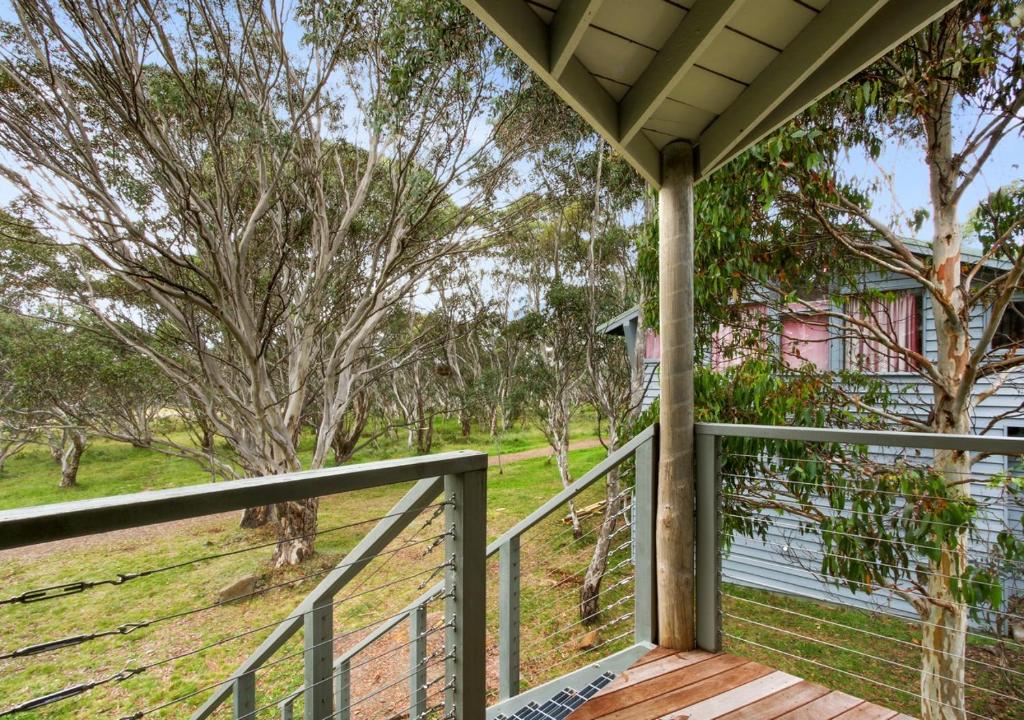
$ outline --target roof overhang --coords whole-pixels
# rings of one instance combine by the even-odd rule
[[[609,335],[625,336],[625,326],[639,316],[640,310],[639,306],[633,306],[615,317],[599,325],[595,328],[596,332]]]
[[[461,0],[492,31],[653,185],[661,185],[661,149],[674,141],[687,141],[696,148],[698,177],[706,176],[958,3],[957,0]]]

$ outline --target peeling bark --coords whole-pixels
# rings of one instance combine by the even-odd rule
[[[608,473],[606,481],[606,503],[604,515],[595,545],[595,549],[580,589],[580,617],[584,624],[590,625],[597,621],[600,610],[599,598],[601,583],[604,577],[607,567],[612,534],[618,524],[622,507],[622,500],[620,496],[619,468],[615,468]]]
[[[69,488],[77,486],[77,474],[79,470],[81,457],[85,450],[87,442],[86,435],[82,431],[75,429],[68,429],[63,431],[62,447],[60,455],[61,479],[59,484],[60,488]]]

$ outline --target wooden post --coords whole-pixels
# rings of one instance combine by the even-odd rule
[[[661,363],[659,470],[656,529],[658,634],[659,645],[676,650],[689,650],[695,648],[694,607],[694,411],[693,376],[694,356],[693,291],[693,247],[694,243],[693,198],[694,165],[693,148],[688,143],[676,142],[665,147],[662,153],[662,186],[659,197],[659,284]]]
[[[632,515],[634,524],[635,584],[635,638],[637,643],[657,643],[657,591],[655,575],[655,528],[654,509],[656,505],[657,481],[657,425],[655,431],[651,438],[638,447],[635,454],[635,488]]]
[[[421,720],[427,713],[428,686],[427,682],[427,634],[428,630],[427,613],[427,605],[423,604],[414,609],[409,615],[410,623],[410,668],[409,687],[410,701],[409,720]]]
[[[333,669],[333,595],[329,594],[315,601],[311,610],[304,615],[305,683],[304,716],[305,720],[331,720],[334,714],[331,681]]]
[[[251,720],[256,714],[256,683],[255,672],[251,671],[239,675],[233,682],[233,707],[232,716],[233,720]]]

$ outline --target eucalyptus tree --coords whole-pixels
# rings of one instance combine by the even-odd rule
[[[414,293],[437,261],[471,250],[506,216],[496,212],[522,146],[514,135],[530,125],[506,123],[519,112],[515,81],[495,65],[495,41],[454,2],[221,3],[211,0],[49,2],[45,0],[14,0],[17,23],[3,26],[0,144],[5,152],[4,176],[19,189],[42,229],[81,256],[75,300],[90,309],[110,334],[149,359],[202,410],[215,435],[224,438],[245,473],[266,474],[296,471],[310,377],[318,376],[317,420],[310,467],[323,466],[340,426],[353,408],[366,354],[388,313]],[[277,565],[298,563],[313,552],[318,501],[313,499],[277,506]],[[266,508],[249,512],[251,523],[264,519]]]
[[[808,126],[877,157],[884,142],[898,142],[917,149],[928,170],[928,204],[911,219],[915,227],[930,220],[929,251],[923,256],[904,240],[896,223],[878,214],[864,195],[846,192],[829,167],[794,168],[779,200],[816,225],[834,246],[869,265],[915,280],[930,297],[938,347],[934,358],[894,338],[884,322],[866,321],[855,305],[832,309],[830,316],[900,358],[932,387],[926,418],[895,417],[903,426],[938,433],[971,433],[973,428],[972,408],[1024,365],[1019,341],[995,342],[1004,318],[1024,288],[1024,254],[1020,245],[1020,218],[978,213],[980,257],[968,260],[960,219],[962,198],[1010,136],[1020,137],[1024,122],[1024,9],[1017,2],[987,1],[964,2],[847,85],[833,100],[840,111],[832,122],[820,115]],[[929,555],[920,593],[906,594],[922,619],[922,717],[927,718],[965,718],[964,681],[968,613],[974,591],[990,596],[981,583],[962,582],[973,570],[967,551],[973,516],[978,514],[969,495],[972,458],[968,452],[936,451],[931,470],[943,481],[939,492],[958,509],[957,532],[935,538],[938,549]],[[1006,194],[996,194],[985,206],[1006,205]],[[972,322],[983,317],[981,332],[972,335]]]
[[[0,364],[3,393],[0,397],[0,412],[7,432],[19,432],[21,438],[37,441],[46,438],[60,467],[60,487],[75,487],[82,456],[91,438],[100,437],[176,454],[161,443],[153,427],[158,414],[170,405],[175,391],[145,358],[74,318],[54,313],[46,319],[17,316],[5,312],[0,315],[3,332],[0,341]]]

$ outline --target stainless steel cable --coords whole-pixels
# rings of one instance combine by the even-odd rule
[[[855,561],[905,572],[909,569],[879,561],[869,561],[842,554],[826,552],[812,547],[796,547],[762,540],[761,544],[765,546],[773,546],[786,553],[791,551],[795,553],[800,552],[826,557],[832,557]],[[928,570],[928,576],[937,577],[949,580],[961,580],[956,577]],[[984,585],[990,587],[1002,587],[1002,583],[992,583],[974,580],[972,584]]]
[[[860,534],[834,530],[828,530],[827,532],[833,535],[855,538],[876,542],[929,550],[934,549],[930,547],[898,540],[871,536]],[[813,532],[807,528],[796,525],[785,524],[776,520],[772,520],[770,524],[774,527],[785,530],[791,530],[799,532],[803,534],[813,534]],[[752,521],[752,518],[722,511],[721,516],[728,517],[748,521]]]
[[[853,648],[847,647],[796,632],[723,611],[723,617],[729,617],[742,622],[820,645],[836,650],[879,661],[895,667],[904,669],[916,674],[921,672],[920,668],[915,667],[874,654],[864,652]],[[951,682],[999,697],[1017,702],[1024,702],[1024,698],[1009,695],[961,680],[941,675],[934,675],[941,680]]]
[[[920,644],[891,636],[819,617],[809,615],[785,608],[731,594],[723,591],[722,596],[738,601],[758,606],[774,612],[779,612],[801,618],[816,623],[822,623],[902,645],[917,650],[921,650]],[[1006,671],[1017,675],[1024,676],[1024,672],[1003,667],[972,658],[966,657],[964,659],[968,662],[1001,671]],[[954,657],[962,657],[958,654],[942,650],[934,649],[931,651]]]
[[[895,589],[875,584],[838,577],[824,576],[819,572],[798,565],[788,564],[788,570],[810,574],[816,578],[829,577],[834,584],[845,585],[853,584],[876,591],[881,590],[919,597],[926,601],[931,601],[930,597],[923,593],[905,588]],[[993,613],[1001,616],[1015,618],[1024,618],[1015,614],[965,603],[962,603],[965,608],[985,613]],[[752,555],[736,552],[735,545],[729,552],[730,559],[737,557],[743,560],[767,563],[765,559]]]
[[[830,488],[838,490],[846,490],[857,491],[857,485],[838,485],[830,483],[817,483],[794,480],[787,478],[778,478],[779,485],[797,485],[815,488]],[[889,491],[879,490],[866,484],[863,489],[873,494],[884,495],[896,497],[929,500],[935,500],[938,496],[907,493],[900,491]],[[755,476],[736,473],[721,473],[721,477],[725,478],[742,479],[764,482],[766,478],[762,476]],[[1006,499],[1000,498],[997,501],[1006,504]]]
[[[559,629],[539,638],[533,640],[520,648],[520,653],[530,650],[543,644],[556,636],[564,634],[573,628],[586,623],[587,619],[582,618],[572,623],[564,626]],[[602,612],[610,610],[625,604],[634,598],[634,594],[629,594],[612,602],[603,608]],[[633,613],[630,612],[615,619],[595,630],[600,630],[632,617]]]
[[[81,684],[34,699],[0,712],[1,717],[73,697],[82,694],[100,686],[114,682],[118,683],[153,669],[187,657],[195,655],[266,629],[272,628],[290,620],[297,619],[314,611],[311,610],[238,633],[214,642],[143,665],[127,668],[121,672],[99,680]],[[377,587],[354,596],[351,595],[320,607],[333,607],[356,597],[380,590],[422,575],[425,571]],[[211,684],[210,688],[218,687],[225,682]],[[369,626],[386,622],[387,618]],[[143,716],[136,714],[128,717],[134,718]],[[395,618],[405,613],[399,613]]]
[[[118,586],[130,581],[186,567],[200,563],[275,546],[283,542],[312,537],[317,537],[408,514],[407,512],[395,513],[303,534],[296,535],[229,551],[220,552],[176,563],[149,569],[124,573],[117,573],[114,578],[76,581],[24,591],[18,595],[0,600],[0,605],[25,604],[70,596],[101,586]],[[440,503],[427,506],[422,509],[439,508],[443,509],[448,503]]]
[[[100,631],[57,639],[28,646],[0,654],[0,660],[11,659],[30,656],[78,645],[104,637],[128,634],[137,630],[147,628],[167,622],[211,610],[246,599],[258,596],[278,588],[291,586],[298,582],[326,575],[336,570],[357,564],[364,563],[382,556],[393,555],[404,550],[429,541],[433,538],[427,538],[422,540],[409,542],[401,546],[362,558],[355,562],[336,565],[328,569],[305,575],[287,581],[264,587],[236,597],[183,611],[172,613],[149,620],[142,620],[124,624],[115,629]]]
[[[781,587],[760,581],[747,578],[742,578],[723,573],[723,579],[740,586],[747,586],[759,588],[769,592],[773,592],[793,596],[795,592],[794,588]],[[886,616],[902,622],[917,624],[930,627],[940,628],[943,627],[925,620],[895,613],[887,610],[880,603],[874,602],[871,610],[863,611]],[[978,633],[968,630],[965,635],[989,642],[993,640],[992,636]],[[1024,645],[1001,637],[1000,642],[1017,647],[1024,650]]]
[[[225,679],[212,683],[198,689],[174,698],[161,704],[124,717],[120,720],[137,720],[153,713],[184,701],[208,691],[233,682],[240,678],[236,674]],[[402,611],[392,615],[344,632],[334,636],[313,646],[317,647],[327,643],[333,643],[337,641],[383,624],[387,622],[406,615],[408,611]],[[307,647],[302,650],[276,658],[261,665],[259,669],[264,670],[281,664],[307,652]],[[289,618],[285,619],[252,631],[253,632],[275,626],[281,622],[286,622]],[[290,618],[291,620],[309,613],[304,613]],[[210,645],[200,649],[200,651],[216,645]],[[188,654],[194,654],[199,651],[194,651]]]

